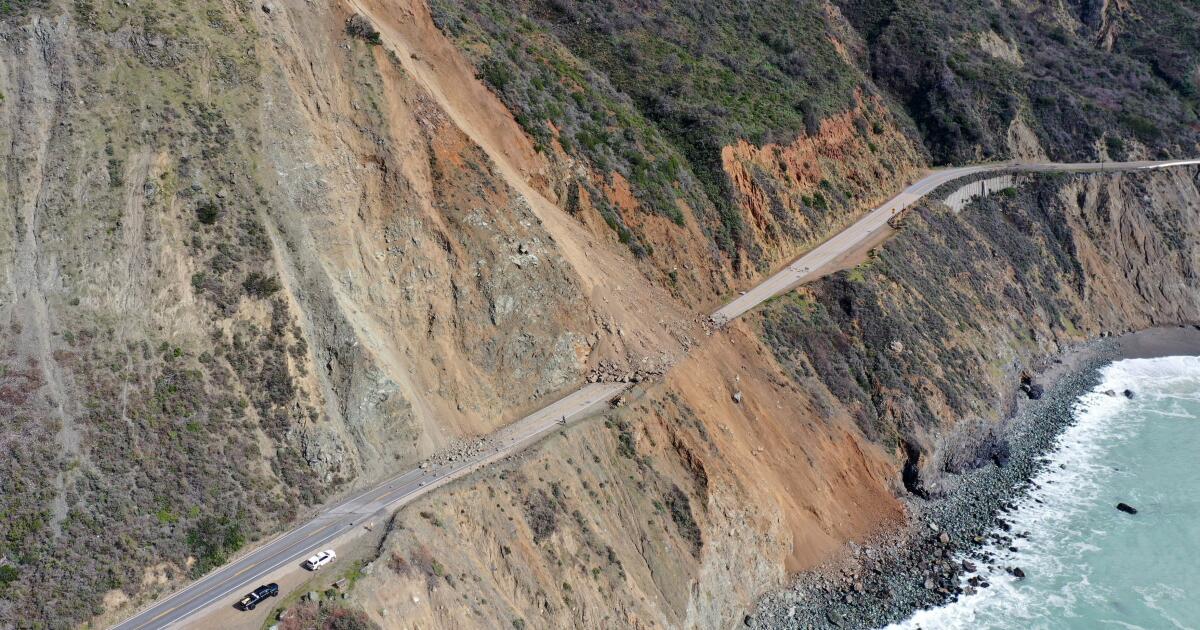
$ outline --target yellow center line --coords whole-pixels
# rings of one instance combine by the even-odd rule
[[[207,594],[208,591],[170,608],[155,616],[147,622],[136,627],[135,630],[139,630],[153,623],[164,616],[174,612],[180,608],[192,603],[201,596]],[[282,551],[286,551],[294,548],[305,542],[310,538],[328,529],[338,523],[334,522],[326,525],[316,530],[300,541],[287,547]],[[246,567],[236,573],[225,580],[226,582],[262,565],[262,562],[257,562]]]

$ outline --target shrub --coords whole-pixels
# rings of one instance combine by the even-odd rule
[[[498,59],[490,58],[482,63],[480,71],[480,77],[488,83],[498,92],[502,92],[508,85],[512,83],[515,77],[509,63]]]
[[[379,630],[379,626],[370,620],[366,614],[361,611],[345,608],[335,603],[304,602],[291,607],[287,616],[278,623],[279,630]]]
[[[205,200],[198,205],[196,209],[197,220],[204,225],[212,225],[216,223],[220,216],[221,212],[219,207],[213,200]]]
[[[1106,147],[1110,158],[1116,160],[1123,160],[1126,156],[1125,143],[1120,137],[1112,136],[1106,136],[1105,141]]]
[[[557,528],[557,502],[539,488],[526,495],[524,507],[526,518],[533,533],[533,542],[540,542],[554,533]]]
[[[1132,112],[1124,112],[1121,117],[1121,122],[1127,127],[1141,140],[1148,143],[1154,142],[1159,139],[1161,132],[1157,124],[1146,117]]]
[[[11,565],[2,565],[0,568],[0,589],[7,587],[12,582],[16,581],[19,576],[19,572],[17,568]]]
[[[225,517],[208,516],[201,519],[187,534],[187,543],[196,561],[191,571],[193,577],[202,576],[210,570],[223,564],[229,555],[241,548],[245,541],[240,524]]]
[[[676,485],[672,485],[671,490],[665,494],[665,500],[671,515],[672,520],[675,524],[680,535],[691,544],[691,550],[694,557],[698,558],[703,545],[701,532],[690,507],[690,501],[686,494]]]
[[[360,14],[355,14],[348,19],[346,23],[346,33],[350,36],[363,40],[372,45],[381,45],[381,35],[371,22],[365,17]]]
[[[388,567],[395,573],[399,575],[406,575],[411,571],[412,567],[400,552],[393,552],[390,556],[388,562]]]
[[[243,287],[248,294],[255,297],[262,298],[268,297],[276,292],[280,289],[280,285],[276,277],[263,274],[259,272],[251,272],[243,282]]]

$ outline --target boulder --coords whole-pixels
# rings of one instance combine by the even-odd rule
[[[1044,389],[1042,385],[1036,383],[1032,383],[1027,387],[1026,393],[1029,399],[1038,400],[1044,395]]]
[[[1123,502],[1119,502],[1116,506],[1117,510],[1130,514],[1137,514],[1138,510],[1132,506]]]
[[[1010,572],[1013,576],[1019,579],[1022,579],[1026,577],[1025,573],[1020,567],[1015,567],[1010,570]]]
[[[1134,392],[1128,389],[1124,389],[1123,394],[1124,396],[1129,399],[1133,399],[1135,394],[1134,393]]]
[[[743,394],[739,391],[733,392],[732,398],[735,403],[742,403]]]

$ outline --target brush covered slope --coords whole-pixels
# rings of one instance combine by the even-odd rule
[[[955,213],[934,203],[913,214],[904,230],[866,262],[781,298],[708,340],[631,404],[544,442],[531,452],[404,509],[351,598],[384,627],[494,627],[497,620],[518,627],[732,627],[754,612],[758,595],[786,583],[787,576],[836,559],[848,541],[868,542],[904,521],[903,499],[952,492],[956,474],[992,463],[1024,372],[1035,372],[1063,348],[1108,332],[1200,321],[1197,246],[1200,173],[1192,169],[1151,174],[1050,177]]]
[[[901,519],[901,470],[912,448],[938,462],[931,430],[986,411],[1008,376],[1002,370],[974,389],[939,373],[937,352],[878,366],[853,310],[842,317],[829,301],[841,288],[822,284],[809,299],[833,314],[817,323],[798,317],[791,297],[688,354],[709,308],[901,188],[928,163],[1038,154],[1085,159],[1193,154],[1196,147],[1196,23],[1185,4],[1135,2],[1042,4],[839,2],[596,3],[480,0],[198,1],[0,0],[0,271],[0,626],[67,627],[112,619],[219,564],[247,543],[288,526],[325,500],[494,429],[583,382],[601,361],[648,374],[684,362],[604,425],[590,424],[406,512],[355,601],[384,627],[405,613],[433,624],[727,625],[763,590]],[[1049,340],[1192,315],[1183,311],[1131,311],[1155,284],[1133,243],[1166,231],[1154,208],[1173,206],[1186,222],[1187,182],[1151,178],[1151,203],[1103,183],[1066,233],[1075,244],[1103,207],[1137,219],[1123,276],[1081,245],[1060,252],[1082,268],[1027,305],[1059,300],[1037,336],[1004,357],[1050,352]],[[960,252],[947,252],[944,267],[914,266],[905,286],[937,301]],[[1105,319],[1082,314],[1106,293],[1132,292]],[[1191,276],[1181,274],[1154,307],[1191,295]],[[806,325],[828,333],[835,346],[807,348]],[[807,374],[804,365],[841,366],[847,378]],[[878,391],[904,381],[893,411]],[[884,303],[895,286],[850,297]],[[897,341],[913,349],[925,333],[902,330]],[[1050,245],[1032,234],[1026,255]]]
[[[1197,173],[1193,170],[1149,174],[1044,178],[956,214],[934,203],[914,214],[899,237],[862,265],[786,297],[708,341],[628,407],[548,441],[526,456],[404,510],[352,597],[379,623],[396,627],[492,627],[497,622],[515,627],[731,627],[752,611],[757,594],[782,583],[790,572],[818,567],[851,541],[864,541],[904,518],[899,498],[945,493],[958,472],[989,463],[987,435],[999,435],[1021,377],[1067,346],[1108,332],[1196,321]],[[633,182],[640,166],[608,156],[593,128],[626,134],[612,142],[668,143],[716,210],[705,232],[738,275],[765,240],[733,256],[718,226],[720,203],[733,203],[748,223],[760,207],[797,220],[805,211],[768,193],[775,185],[806,204],[834,180],[803,180],[803,167],[826,169],[833,128],[877,151],[870,117],[857,121],[872,97],[891,111],[892,129],[936,162],[1005,157],[1088,159],[1190,155],[1195,151],[1195,60],[1187,29],[1174,30],[1162,7],[1131,3],[1046,8],[1021,2],[1002,9],[934,3],[921,9],[888,3],[823,4],[826,27],[864,81],[838,112],[826,112],[793,135],[724,136],[739,112],[713,107],[724,117],[718,133],[695,117],[675,128],[661,103],[643,95],[662,89],[661,100],[687,93],[678,106],[703,107],[704,91],[679,87],[706,75],[707,63],[737,63],[718,27],[745,34],[739,51],[761,56],[753,12],[715,3],[688,12],[665,2],[637,10],[615,4],[434,2],[433,15],[553,162],[592,166],[583,175],[599,191],[610,181]],[[702,151],[721,156],[725,190],[704,185]],[[1170,51],[1184,81],[1174,80],[1144,56],[1148,45]],[[907,24],[933,24],[926,46],[898,45]],[[633,132],[593,112],[597,104],[624,111],[617,123],[637,120]],[[1104,94],[1082,76],[1120,76]],[[919,68],[919,80],[891,82],[899,66]],[[934,86],[962,97],[960,110],[947,109],[951,96],[930,93]],[[635,213],[607,222],[619,236]],[[1136,18],[1150,23],[1135,33],[1127,26]],[[1112,101],[1124,93],[1159,96]]]
[[[994,3],[984,0],[921,3],[867,0],[736,3],[720,1],[582,2],[574,0],[430,0],[433,20],[472,60],[478,76],[498,94],[542,152],[567,173],[559,187],[569,199],[595,199],[600,191],[627,186],[637,204],[599,205],[595,209],[624,243],[652,259],[660,250],[643,214],[698,221],[706,240],[739,280],[756,276],[827,234],[866,204],[885,198],[925,163],[958,164],[977,160],[1040,156],[1066,160],[1188,153],[1197,143],[1197,23],[1195,8],[1179,2]]]
[[[347,13],[334,8],[249,2],[127,3],[4,3],[0,80],[3,151],[0,322],[0,443],[4,448],[0,492],[0,628],[33,622],[64,628],[97,615],[115,614],[216,567],[246,543],[285,527],[334,494],[409,467],[462,439],[483,435],[583,382],[599,360],[649,369],[681,352],[692,317],[630,267],[627,251],[591,243],[584,227],[554,216],[457,124],[387,50],[346,30]]]

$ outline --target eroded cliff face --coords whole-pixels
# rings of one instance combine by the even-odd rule
[[[533,189],[506,154],[523,136],[483,136],[433,84],[409,73],[392,48],[347,35],[348,10],[305,3],[47,3],[22,6],[4,18],[0,49],[4,230],[0,236],[3,439],[5,445],[0,562],[15,571],[0,600],[0,626],[37,618],[60,626],[140,601],[220,563],[246,541],[283,527],[330,495],[412,465],[436,450],[495,429],[582,381],[600,360],[650,372],[678,356],[691,337],[691,314],[632,269],[628,251],[597,240]]]
[[[1101,330],[1193,318],[1194,185],[1166,174],[1118,180],[1073,180],[1016,216],[1017,241],[1001,240],[1008,228],[924,214],[885,270],[863,267],[722,332],[689,356],[709,308],[900,188],[923,167],[925,139],[869,77],[874,38],[862,16],[825,2],[769,2],[740,11],[688,2],[637,6],[626,17],[588,3],[424,3],[417,0],[126,2],[30,0],[0,3],[0,272],[0,577],[0,627],[32,621],[65,627],[89,618],[109,619],[222,562],[245,543],[285,527],[332,495],[411,466],[434,451],[493,430],[584,381],[600,362],[652,374],[684,361],[610,417],[549,441],[530,455],[407,510],[356,598],[383,625],[485,625],[506,617],[536,625],[728,625],[765,589],[901,519],[901,466],[916,451],[929,488],[950,447],[931,428],[987,423],[1015,370],[1063,343]],[[1000,116],[1010,154],[1040,154],[1052,115],[1015,108]],[[913,358],[880,365],[878,322],[919,321],[943,306],[950,309],[931,331],[911,326],[895,339]],[[1007,32],[968,40],[1005,63],[1036,65]],[[977,263],[979,277],[962,276],[976,240],[1008,253],[1005,268]],[[952,155],[993,155],[992,137],[971,131]],[[1155,143],[1145,136],[1101,151],[1146,154]],[[950,365],[989,371],[974,386]],[[981,313],[992,313],[984,333],[962,331]],[[1168,77],[1182,76],[1188,60],[1173,55]],[[705,34],[712,23],[731,29],[718,41]],[[346,21],[357,14],[371,29],[350,31]],[[816,305],[835,315],[810,323]],[[1030,276],[1050,289],[1029,291]]]
[[[734,624],[764,589],[782,584],[789,571],[811,568],[833,556],[846,540],[862,540],[903,518],[891,481],[899,475],[885,452],[862,439],[844,410],[823,408],[811,392],[795,388],[750,327],[737,326],[709,340],[667,377],[624,408],[545,440],[538,448],[400,511],[377,560],[367,566],[351,598],[383,627],[493,627],[510,622],[528,627],[726,627]]]
[[[869,202],[900,190],[926,160],[911,126],[874,90],[849,53],[864,44],[834,6],[824,2],[764,2],[751,6],[659,0],[634,6],[534,0],[446,2],[435,0],[412,11],[412,23],[435,23],[420,38],[443,37],[513,118],[538,152],[548,198],[563,199],[562,207],[591,227],[596,237],[622,244],[637,256],[638,269],[688,303],[714,307],[734,288],[751,282],[869,207]]]
[[[756,595],[780,584],[790,573],[817,567],[845,549],[846,542],[884,534],[904,520],[901,498],[945,491],[949,475],[979,465],[991,465],[984,441],[1004,436],[1004,419],[1025,370],[1033,372],[1064,347],[1109,332],[1200,320],[1196,223],[1200,218],[1200,174],[1188,171],[1042,178],[1016,191],[970,205],[959,214],[933,203],[913,215],[899,235],[864,264],[769,304],[763,311],[708,339],[661,384],[650,387],[628,406],[550,439],[527,454],[401,511],[376,560],[356,587],[352,598],[382,627],[493,627],[497,620],[532,627],[730,627],[751,611]],[[910,460],[918,471],[906,488],[903,469]]]
[[[888,110],[878,97],[866,99],[857,93],[853,108],[823,120],[812,135],[802,135],[790,143],[756,146],[744,140],[721,149],[721,161],[734,189],[734,195],[750,232],[763,270],[772,270],[779,264],[808,249],[856,218],[861,209],[873,207],[885,201],[920,174],[925,160],[911,140],[898,129]]]
[[[1194,169],[1148,173],[1040,178],[1030,184],[967,206],[959,214],[932,207],[914,215],[901,234],[867,263],[785,298],[763,312],[764,329],[775,352],[802,384],[822,382],[854,413],[864,434],[911,459],[920,475],[910,480],[915,492],[941,492],[944,471],[959,471],[977,461],[975,447],[1003,431],[998,422],[1008,412],[1023,372],[1035,372],[1045,359],[1069,345],[1101,335],[1163,325],[1193,323],[1200,319],[1195,241],[1200,200]]]

